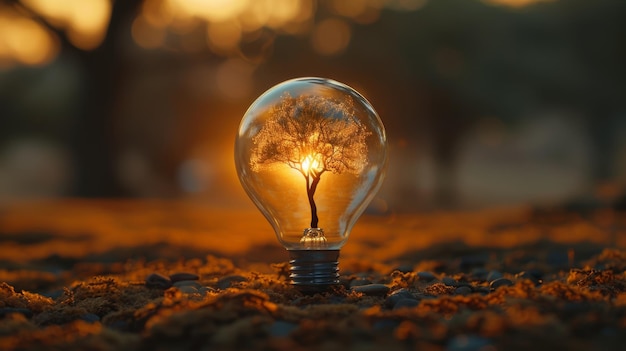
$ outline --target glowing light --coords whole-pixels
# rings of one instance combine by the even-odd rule
[[[69,40],[77,47],[84,50],[90,50],[99,46],[104,38],[109,21],[111,12],[111,2],[108,0],[23,0],[24,4],[28,6],[48,20],[52,24],[66,30]]]
[[[321,164],[318,158],[319,157],[314,157],[313,155],[309,155],[305,157],[305,158],[302,162],[302,170],[303,170],[305,174],[310,174],[311,170],[313,172],[317,172],[321,171]]]
[[[142,6],[141,14],[150,25],[157,27],[164,27],[171,23],[173,19],[173,12],[170,7],[170,3],[165,0],[145,0]]]
[[[172,5],[172,8],[180,10],[188,15],[198,17],[213,22],[225,21],[236,17],[243,12],[248,4],[248,1],[244,0],[169,0],[169,4]]]
[[[0,61],[3,57],[8,61],[15,61],[29,65],[37,65],[49,62],[56,54],[58,50],[58,45],[53,36],[31,19],[25,18],[10,12],[0,15]]]
[[[327,19],[318,24],[313,31],[311,41],[313,48],[318,54],[329,56],[338,54],[344,51],[347,47],[351,38],[351,29],[343,20],[335,19]]]
[[[207,38],[209,46],[219,52],[224,51],[230,51],[237,48],[242,36],[241,28],[237,22],[233,21],[229,21],[225,22],[210,23],[207,29]]]

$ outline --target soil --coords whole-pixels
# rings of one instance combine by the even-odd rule
[[[586,208],[582,211],[520,207],[485,210],[410,214],[363,215],[340,256],[340,284],[323,293],[303,294],[288,283],[288,257],[263,217],[251,208],[226,208],[193,201],[113,201],[55,200],[20,202],[0,206],[0,350],[340,350],[555,350],[622,350],[626,342],[626,213],[607,207]]]

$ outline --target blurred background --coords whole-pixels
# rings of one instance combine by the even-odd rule
[[[237,181],[233,158],[234,138],[242,115],[259,94],[283,80],[303,76],[321,76],[341,81],[360,91],[375,106],[387,128],[390,147],[388,178],[371,210],[378,212],[487,207],[520,204],[552,205],[587,196],[610,200],[621,195],[626,183],[626,0],[611,0],[147,0],[0,0],[0,201],[8,202],[21,199],[60,197],[132,197],[197,199],[225,206],[252,206]]]

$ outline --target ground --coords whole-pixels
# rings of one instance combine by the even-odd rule
[[[467,350],[586,349],[621,350],[626,341],[626,214],[615,209],[600,207],[574,211],[520,207],[474,211],[409,214],[364,215],[340,254],[340,285],[322,294],[302,294],[288,284],[288,257],[263,217],[251,208],[226,208],[195,201],[136,200],[116,201],[52,200],[17,202],[0,206],[0,349],[5,350],[134,350],[210,349],[215,350],[397,350]]]

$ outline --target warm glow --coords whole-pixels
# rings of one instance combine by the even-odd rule
[[[58,50],[58,45],[50,33],[34,21],[9,11],[3,12],[0,15],[0,64],[4,61],[9,63],[16,61],[23,64],[32,65],[37,65],[46,63],[53,59]]]
[[[318,24],[313,31],[311,39],[312,45],[315,51],[319,54],[329,56],[338,54],[344,51],[347,47],[350,41],[351,35],[351,30],[349,25],[345,21],[337,19],[327,19]]]
[[[228,52],[233,50],[238,47],[242,34],[240,26],[236,21],[228,21],[224,22],[209,23],[207,30],[207,38],[209,46],[217,52]]]
[[[541,2],[554,1],[552,0],[482,0],[485,2],[491,4],[508,6],[513,7],[517,7],[517,8],[526,6]]]
[[[225,21],[237,17],[245,8],[248,4],[248,0],[167,0],[173,9],[178,10],[192,18],[192,16],[201,18],[211,22]]]
[[[142,6],[141,16],[145,18],[145,20],[153,26],[160,27],[164,27],[168,25],[172,22],[173,18],[173,11],[169,8],[170,4],[167,0],[145,0]]]
[[[165,39],[165,30],[162,28],[154,27],[150,21],[144,16],[140,15],[134,20],[132,25],[131,32],[133,38],[138,45],[144,48],[148,49],[152,49],[160,47],[164,43]]]
[[[77,47],[84,50],[90,50],[99,46],[103,40],[108,26],[111,12],[111,0],[22,0],[24,4],[41,15],[52,24],[66,30],[69,40]]]
[[[254,71],[254,67],[245,61],[238,59],[229,59],[222,63],[218,68],[216,72],[216,86],[220,95],[225,98],[236,100],[246,97],[252,91],[253,83],[252,75]]]
[[[312,171],[321,171],[321,165],[317,157],[312,156],[314,155],[309,155],[305,157],[305,158],[302,162],[302,169],[304,173],[309,174],[311,170]]]
[[[136,18],[132,19],[132,38],[140,47],[148,49],[161,48],[171,43],[168,31],[176,34],[180,42],[173,46],[189,52],[196,52],[207,49],[224,56],[238,56],[245,48],[242,44],[258,38],[261,28],[271,29],[271,42],[275,34],[290,35],[310,35],[312,48],[319,54],[329,56],[341,54],[348,47],[351,37],[351,21],[363,24],[376,21],[383,8],[405,11],[413,11],[423,6],[427,0],[372,0],[354,1],[332,0],[321,2],[313,0],[144,0]],[[22,4],[55,28],[63,31],[72,45],[83,50],[92,50],[100,46],[107,34],[114,0],[20,0]],[[55,57],[58,51],[58,44],[54,34],[46,29],[44,25],[28,17],[27,12],[18,12],[7,6],[0,15],[0,66],[20,63],[29,65],[46,63]],[[325,7],[339,17],[315,22],[317,7]],[[519,6],[543,0],[483,0],[492,3]],[[206,26],[206,37],[197,35],[199,26]]]

